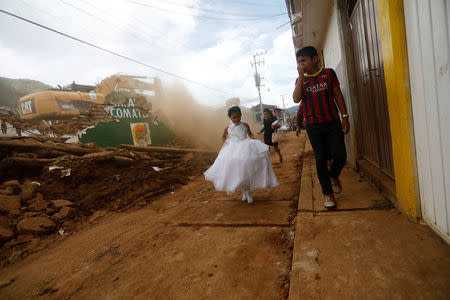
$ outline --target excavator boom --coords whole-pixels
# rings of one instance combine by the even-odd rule
[[[133,91],[151,91],[155,89],[155,84],[150,83],[139,80],[138,78],[148,78],[141,76],[133,76],[118,74],[106,78],[99,83],[97,87],[94,91],[96,93],[102,93],[105,97],[112,93],[112,92],[116,91],[120,89],[127,89]]]

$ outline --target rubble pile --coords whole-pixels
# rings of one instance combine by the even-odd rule
[[[71,118],[54,121],[27,120],[19,118],[17,115],[11,112],[0,110],[0,118],[3,124],[9,123],[13,127],[15,128],[18,135],[21,135],[25,132],[33,132],[45,136],[55,136],[72,135],[90,126],[96,125],[100,121],[106,122],[115,121],[119,121],[110,114],[110,111],[113,106],[110,104],[92,103],[87,111],[82,112],[78,115]]]
[[[11,109],[4,107],[0,107],[0,119],[1,133],[6,134],[7,127],[7,123],[11,124],[16,130],[17,135],[21,135],[23,131],[34,131],[45,132],[47,127],[44,123],[38,124],[34,124],[26,120],[19,118]]]
[[[20,136],[24,133],[29,133],[38,134],[42,136],[55,136],[59,137],[67,135],[74,135],[83,130],[100,122],[109,122],[114,121],[119,122],[119,119],[115,118],[110,112],[113,107],[113,104],[101,103],[92,103],[87,111],[80,112],[80,114],[71,118],[50,121],[30,120],[21,119],[11,111],[8,111],[0,108],[0,118],[3,134],[6,134],[6,125],[7,123],[16,129],[16,133]],[[136,104],[132,107],[139,111],[144,115],[151,116],[151,105],[146,103],[142,104]]]
[[[114,117],[109,113],[113,105],[105,104],[94,104],[96,103],[90,105],[89,110],[86,111],[70,119],[66,120],[61,120],[48,124],[48,130],[57,136],[69,135],[74,134],[90,126],[96,125],[100,121],[106,122],[115,121],[120,121]]]
[[[160,194],[175,190],[178,186],[186,183],[190,177],[201,174],[214,157],[214,153],[196,150],[125,145],[117,148],[101,148],[94,144],[65,144],[62,138],[10,137],[0,139],[0,262],[12,263],[42,247],[42,236],[64,236],[72,232],[98,210],[120,210],[128,208],[138,203],[142,204]]]

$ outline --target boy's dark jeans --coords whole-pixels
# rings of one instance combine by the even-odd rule
[[[323,194],[333,194],[333,191],[330,178],[338,178],[346,162],[346,158],[347,158],[343,132],[340,120],[316,124],[310,124],[306,125],[306,130],[311,144],[315,154],[316,167]],[[331,157],[332,163],[331,169],[329,172],[327,162]]]

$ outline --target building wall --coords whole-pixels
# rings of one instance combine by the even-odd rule
[[[330,18],[323,48],[323,54],[326,66],[331,68],[336,69],[339,63],[341,63],[342,58],[341,54],[341,50],[339,32],[338,24],[337,19],[337,8],[336,1],[334,1],[332,11]]]
[[[340,81],[342,91],[350,117],[349,121],[351,128],[350,133],[345,136],[348,162],[354,167],[356,167],[357,154],[356,141],[356,123],[357,115],[356,100],[353,93],[354,83],[349,80],[351,71],[353,73],[353,68],[352,61],[349,61],[349,57],[353,58],[353,53],[348,53],[348,45],[346,45],[346,38],[352,39],[346,35],[350,33],[342,26],[349,26],[348,20],[342,20],[342,13],[346,13],[345,8],[343,12],[340,6],[339,0],[334,0],[328,27],[325,34],[323,49],[323,56],[326,67],[334,68]]]
[[[412,108],[414,119],[415,139],[422,214],[425,221],[439,232],[450,243],[450,135],[448,131],[450,126],[450,77],[448,68],[450,56],[450,27],[449,16],[450,2],[443,0],[404,0],[405,19],[408,49],[411,88]]]
[[[382,52],[385,75],[387,99],[390,121],[394,166],[395,172],[396,196],[399,209],[411,217],[416,218],[420,217],[420,207],[418,204],[418,185],[416,179],[417,174],[415,156],[414,131],[410,90],[408,57],[406,39],[405,24],[402,0],[378,0],[378,6]]]

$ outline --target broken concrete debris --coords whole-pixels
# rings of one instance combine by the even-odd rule
[[[22,202],[25,202],[33,198],[36,194],[36,190],[38,186],[39,185],[34,182],[26,181],[22,186],[21,192],[20,194],[20,198]]]
[[[9,211],[15,210],[20,208],[21,207],[20,198],[19,196],[14,196],[0,195],[0,213],[9,213]]]
[[[52,230],[56,229],[56,225],[50,218],[42,216],[38,216],[40,217],[32,217],[23,219],[17,223],[17,230],[20,234],[21,233],[42,234]]]

